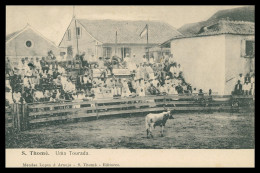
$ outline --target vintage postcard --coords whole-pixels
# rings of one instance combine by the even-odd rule
[[[6,6],[6,11],[5,89],[5,133],[6,167],[168,167],[255,167],[255,135],[255,6],[76,6]]]

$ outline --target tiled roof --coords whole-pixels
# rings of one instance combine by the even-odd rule
[[[225,34],[231,34],[250,35],[254,35],[255,33],[255,23],[253,22],[235,21],[221,20],[217,22],[217,23],[210,26],[206,26],[206,29],[202,29],[205,27],[203,27],[197,35],[208,35]]]
[[[52,41],[46,38],[46,37],[36,30],[29,24],[27,24],[24,28],[15,32],[11,33],[6,36],[6,42],[7,42],[18,36],[25,31],[29,29],[30,29],[43,38],[47,41],[49,42],[56,47],[57,47],[55,43]]]
[[[193,34],[173,37],[170,39],[160,44],[161,45],[165,45],[171,41],[171,40],[185,38],[199,37],[216,35],[227,34],[246,35],[254,35],[255,33],[255,24],[254,22],[238,21],[220,20],[219,21],[209,26],[203,26],[197,34]]]
[[[146,44],[146,37],[140,38],[140,34],[144,28],[147,23],[148,27],[149,43],[159,44],[171,38],[182,35],[178,30],[166,23],[157,21],[127,21],[105,20],[96,20],[76,19],[88,32],[92,36],[99,41],[103,43],[115,43],[115,34],[117,30],[117,43],[129,43]]]

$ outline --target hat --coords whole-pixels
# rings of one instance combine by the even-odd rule
[[[35,66],[31,63],[28,63],[28,66],[34,67]]]

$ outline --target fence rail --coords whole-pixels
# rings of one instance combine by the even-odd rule
[[[203,96],[181,95],[166,95],[164,96],[150,96],[140,97],[124,98],[105,100],[84,101],[76,102],[51,103],[49,102],[45,103],[25,104],[12,104],[10,108],[6,110],[6,128],[12,128],[16,131],[26,130],[32,125],[37,123],[48,122],[63,120],[84,118],[93,117],[99,118],[101,116],[124,114],[142,113],[151,112],[158,112],[166,110],[164,109],[179,111],[237,111],[249,107],[254,108],[254,96],[239,96],[223,95]]]

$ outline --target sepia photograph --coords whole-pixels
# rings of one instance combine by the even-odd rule
[[[90,6],[84,5],[58,6],[54,5],[28,6],[10,6],[6,5],[5,75],[5,148],[10,152],[19,149],[19,155],[51,155],[47,150],[53,151],[53,155],[61,157],[65,155],[89,155],[88,150],[97,149],[99,153],[104,149],[147,151],[151,149],[179,151],[201,149],[249,149],[254,151],[255,147],[255,6],[172,6],[140,6],[136,5],[122,6]],[[54,167],[86,166],[91,167],[100,166],[99,163],[87,164],[87,163],[76,165],[55,165]],[[52,165],[31,164],[23,163],[18,167],[51,167]],[[120,165],[107,162],[100,165],[106,167]]]

